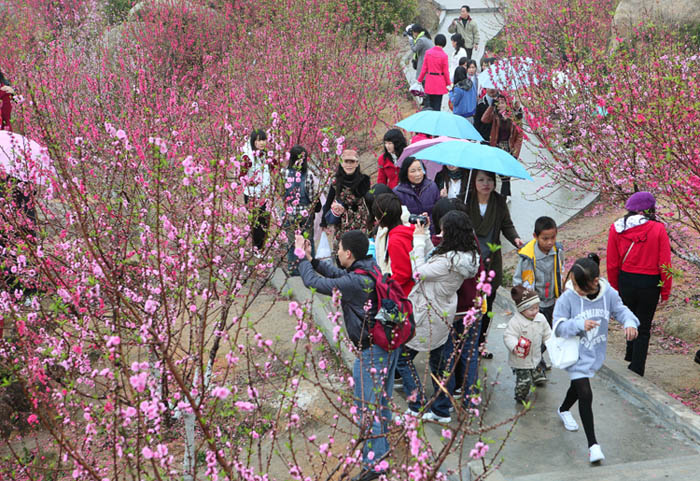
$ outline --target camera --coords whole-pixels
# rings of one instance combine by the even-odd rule
[[[428,220],[426,216],[414,214],[409,215],[409,223],[413,224],[417,224],[419,223],[422,225],[426,225]]]
[[[413,24],[411,24],[407,26],[403,33],[403,36],[408,37],[412,36],[413,34]]]

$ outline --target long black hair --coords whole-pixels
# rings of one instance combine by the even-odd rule
[[[457,44],[455,48],[455,53],[452,55],[456,55],[455,56],[459,54],[460,49],[464,48],[466,50],[465,44],[465,40],[461,34],[457,33],[456,33],[451,36],[451,41],[453,41]]]
[[[475,240],[472,223],[467,213],[461,210],[452,210],[443,215],[440,221],[440,225],[443,237],[442,241],[434,251],[434,255],[446,254],[451,251],[464,252],[472,252],[477,254],[479,250]]]
[[[432,38],[429,32],[422,25],[415,23],[417,24],[413,24],[412,30],[417,33],[423,32],[425,37],[432,40]]]
[[[397,195],[391,192],[379,194],[373,201],[371,210],[374,218],[378,221],[380,226],[386,228],[390,231],[395,227],[402,224],[401,218],[402,210],[402,204]]]
[[[308,152],[303,146],[299,145],[295,145],[290,149],[288,168],[298,170],[302,173],[307,172],[308,168]],[[303,154],[303,160],[299,161]]]
[[[383,138],[383,142],[392,142],[394,146],[394,152],[397,158],[401,156],[405,147],[407,146],[407,142],[403,134],[400,130],[396,129],[389,129],[385,134]],[[384,146],[384,157],[390,160],[391,156]]]
[[[5,76],[2,71],[1,69],[0,72],[0,85],[6,86],[10,86],[11,85],[9,81]]]
[[[250,146],[253,151],[256,151],[255,142],[259,140],[267,140],[267,135],[265,131],[261,129],[255,129],[251,132],[250,137]]]
[[[597,286],[594,281],[600,277],[600,269],[599,267],[600,259],[598,255],[594,253],[589,253],[587,257],[577,259],[567,275],[567,278],[572,277],[577,286],[586,293],[595,292]]]

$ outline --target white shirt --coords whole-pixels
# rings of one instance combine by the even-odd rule
[[[483,218],[484,217],[487,209],[488,204],[481,204],[480,202],[479,206],[480,214]]]
[[[455,198],[459,195],[461,186],[461,179],[449,179],[449,180],[447,188],[447,197],[450,198]]]

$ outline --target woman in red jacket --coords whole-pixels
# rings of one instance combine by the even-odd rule
[[[640,322],[638,339],[627,342],[625,360],[630,362],[628,368],[641,376],[644,374],[652,321],[660,297],[662,302],[667,300],[671,291],[672,279],[670,272],[671,262],[670,242],[663,224],[655,220],[655,198],[650,192],[637,192],[628,199],[625,206],[629,213],[617,220],[610,228],[607,249],[607,268],[608,280],[612,287],[618,290],[625,305],[636,315]]]
[[[383,139],[384,151],[378,158],[378,170],[377,183],[386,185],[391,189],[397,186],[399,182],[398,176],[400,167],[397,162],[407,144],[405,137],[399,129],[391,129],[386,132]]]
[[[441,111],[442,96],[448,92],[448,88],[451,84],[449,68],[449,61],[447,55],[443,49],[446,44],[446,37],[441,34],[437,34],[434,41],[435,46],[426,52],[420,74],[418,78],[419,83],[425,81],[425,92],[431,109],[437,111]]]
[[[0,130],[7,130],[12,131],[11,122],[10,124],[12,107],[11,102],[11,98],[14,92],[10,84],[1,71],[0,72]]]

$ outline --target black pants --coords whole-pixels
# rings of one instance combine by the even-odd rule
[[[258,250],[262,250],[270,223],[270,214],[267,210],[266,204],[260,205],[260,199],[254,198],[244,195],[244,200],[250,210],[254,211],[254,216],[252,230],[252,238],[253,244]]]
[[[623,272],[620,276],[619,288],[622,301],[635,315],[639,320],[638,336],[635,340],[627,342],[625,360],[630,362],[628,368],[641,376],[644,376],[650,336],[651,326],[660,295],[660,288],[658,284],[659,276],[648,276],[637,274],[630,275]],[[646,287],[640,287],[640,281],[645,282]],[[643,280],[642,276],[648,278]]]
[[[594,430],[594,423],[592,409],[592,391],[590,386],[590,382],[588,378],[572,380],[564,401],[560,408],[560,412],[569,411],[577,400],[579,404],[579,412],[583,424],[589,447],[597,443]]]
[[[443,95],[427,94],[426,96],[428,103],[428,105],[432,110],[439,111],[441,110],[442,100]]]
[[[502,176],[500,176],[501,182],[501,189],[500,194],[505,197],[511,196],[511,182],[510,184],[511,179],[510,177]]]
[[[470,60],[471,60],[473,51],[473,48],[465,48],[465,49],[467,53],[467,59]]]
[[[481,328],[479,337],[479,341],[478,345],[481,346],[486,340],[486,336],[491,319],[488,315],[488,312],[491,312],[498,288],[498,286],[492,286],[492,294],[487,297],[487,314],[484,314],[481,320]]]

